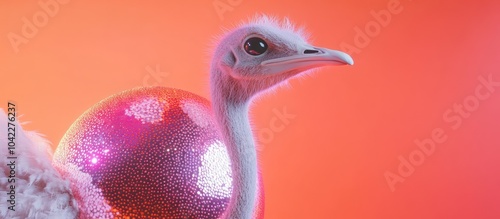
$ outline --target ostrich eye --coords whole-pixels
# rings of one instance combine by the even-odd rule
[[[247,39],[245,43],[244,44],[244,50],[249,54],[255,56],[263,54],[267,49],[268,47],[267,43],[262,39],[257,37],[253,37],[248,39]]]

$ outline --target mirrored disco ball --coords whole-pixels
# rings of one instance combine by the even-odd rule
[[[84,113],[70,128],[61,141],[54,155],[54,164],[70,182],[75,197],[79,205],[81,218],[218,218],[225,210],[231,197],[232,183],[230,161],[225,145],[217,128],[209,102],[203,98],[188,92],[176,89],[161,87],[147,87],[134,89],[112,96],[100,102]],[[256,217],[261,218],[263,214],[263,194],[260,180]]]

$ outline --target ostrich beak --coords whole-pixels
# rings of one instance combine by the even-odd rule
[[[299,49],[299,54],[290,56],[277,58],[268,60],[261,62],[261,66],[267,70],[266,72],[273,74],[274,73],[281,73],[288,72],[294,70],[304,71],[313,68],[331,65],[353,65],[354,63],[353,59],[346,53],[340,51],[327,49],[328,48],[320,48],[307,46]]]

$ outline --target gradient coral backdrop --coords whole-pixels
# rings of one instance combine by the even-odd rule
[[[287,17],[299,25],[306,26],[316,45],[345,50],[352,54],[356,65],[326,68],[308,77],[293,80],[291,88],[285,88],[258,101],[252,111],[255,131],[260,143],[260,156],[266,190],[266,218],[500,218],[500,122],[500,40],[500,3],[496,1],[421,1],[399,0],[355,1],[271,1],[227,0],[191,1],[100,1],[61,0],[46,16],[42,4],[52,0],[24,1],[2,0],[0,5],[0,105],[5,108],[9,99],[16,102],[23,121],[30,121],[26,128],[44,133],[55,148],[65,131],[80,114],[100,100],[115,93],[138,86],[156,84],[180,88],[208,98],[208,66],[210,42],[225,27],[229,27],[258,13]],[[22,29],[30,22],[37,29]]]

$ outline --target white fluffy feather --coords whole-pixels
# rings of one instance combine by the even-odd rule
[[[52,165],[52,157],[51,148],[48,141],[41,135],[33,131],[27,131],[23,130],[20,124],[16,121],[15,151],[17,158],[15,161],[16,164],[15,183],[9,183],[8,180],[10,173],[10,169],[7,165],[11,160],[7,160],[8,152],[7,125],[8,119],[3,109],[0,109],[0,172],[0,218],[24,219],[29,218],[77,218],[78,210],[77,204],[70,189],[70,184],[68,180],[63,179],[59,173]],[[9,210],[10,203],[7,202],[9,189],[10,185],[15,185],[15,211]]]

